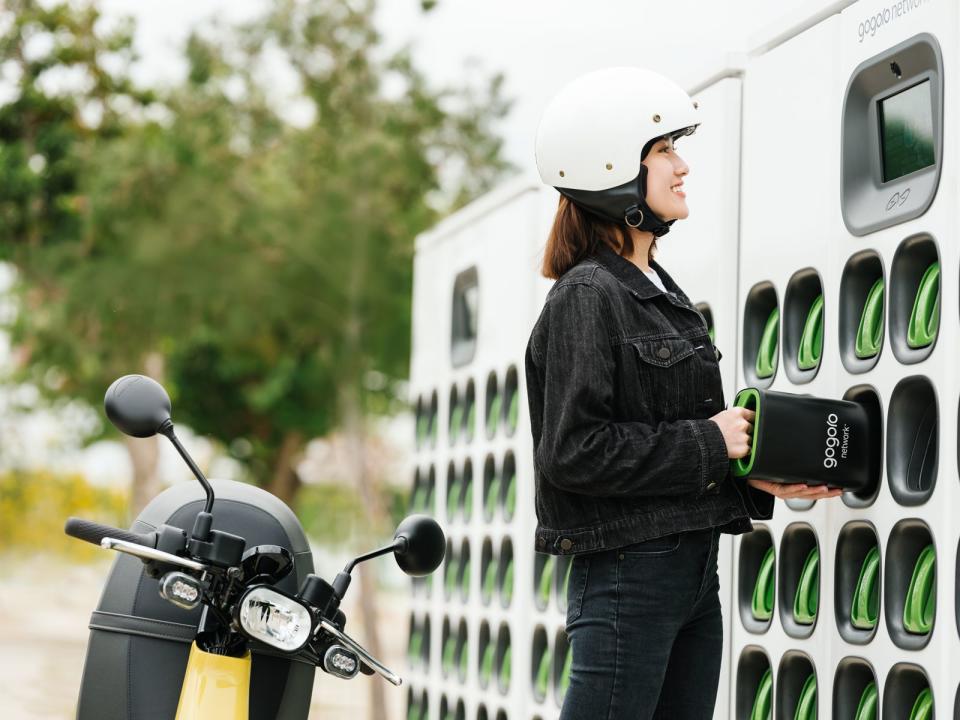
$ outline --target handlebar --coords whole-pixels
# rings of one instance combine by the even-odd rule
[[[89,542],[96,545],[101,545],[101,541],[107,537],[150,548],[156,548],[157,542],[157,533],[153,532],[143,534],[117,528],[80,518],[70,517],[66,522],[64,530],[67,535]]]

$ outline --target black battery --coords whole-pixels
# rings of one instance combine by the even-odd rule
[[[809,394],[797,394],[747,387],[738,393],[733,405],[753,410],[755,414],[750,453],[730,461],[734,477],[750,477],[783,483],[799,483],[828,486],[854,492],[862,490],[869,485],[873,473],[880,433],[875,419],[864,405],[853,401],[815,397]]]

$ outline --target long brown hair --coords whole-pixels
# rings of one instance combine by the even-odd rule
[[[604,243],[620,255],[632,255],[634,251],[633,239],[626,227],[604,219],[583,209],[561,193],[556,214],[546,243],[541,271],[542,275],[551,279],[557,279],[581,260],[594,252],[600,242]],[[657,248],[655,236],[648,252],[648,264],[653,258],[653,251]]]

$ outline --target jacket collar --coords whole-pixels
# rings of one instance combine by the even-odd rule
[[[592,256],[640,298],[647,299],[656,295],[664,294],[634,263],[617,253],[605,243],[600,242]],[[678,298],[685,299],[685,295],[669,274],[654,260],[650,260],[650,266],[657,272],[666,288]]]

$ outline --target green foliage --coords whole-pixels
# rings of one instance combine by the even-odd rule
[[[348,545],[358,528],[369,525],[369,516],[357,491],[352,487],[336,484],[310,484],[302,487],[297,497],[295,510],[308,536],[315,541],[327,547],[338,547]],[[405,515],[405,491],[392,485],[386,485],[381,489],[390,512],[390,527],[380,529],[379,535],[386,540]]]

